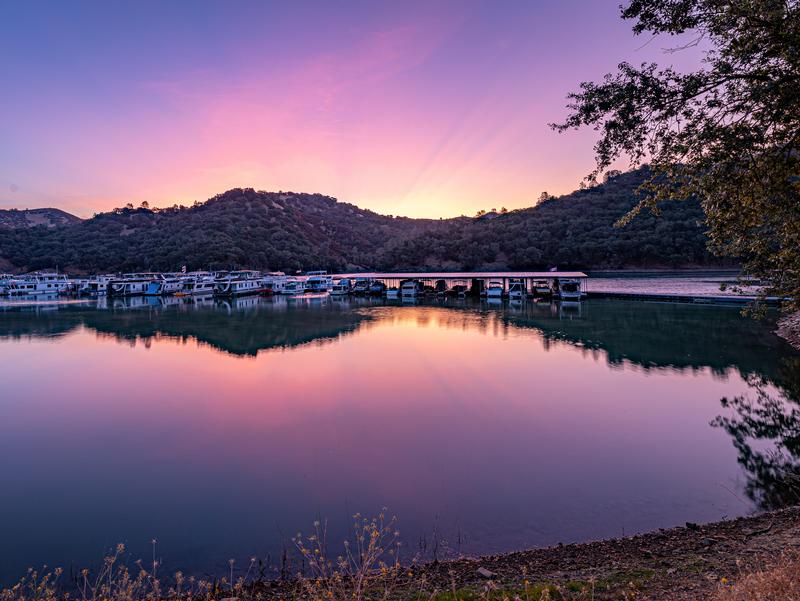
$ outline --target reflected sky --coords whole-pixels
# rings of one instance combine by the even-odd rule
[[[352,512],[375,513],[385,506],[399,517],[408,557],[436,530],[453,552],[482,553],[603,537],[748,513],[755,505],[744,492],[748,481],[726,430],[709,425],[724,410],[719,400],[749,393],[754,376],[774,395],[793,394],[798,357],[763,325],[748,321],[729,308],[594,301],[575,307],[528,304],[518,307],[457,303],[451,306],[390,306],[321,300],[301,302],[250,299],[248,303],[102,308],[83,305],[0,313],[0,476],[4,485],[0,531],[0,580],[9,581],[30,565],[86,565],[119,541],[141,556],[154,536],[167,567],[201,573],[223,570],[229,557],[278,556],[282,541],[321,515],[330,519],[331,540],[340,540]]]

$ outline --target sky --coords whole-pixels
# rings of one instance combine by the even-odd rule
[[[365,2],[259,1],[14,2],[0,0],[0,208],[58,207],[84,217],[128,203],[161,206],[194,203],[239,186],[271,191],[319,192],[385,214],[430,217],[470,216],[480,209],[531,207],[542,191],[560,195],[576,189],[593,166],[594,131],[555,133],[547,125],[566,117],[565,96],[583,80],[598,80],[624,59],[635,63],[654,60],[684,69],[696,66],[696,56],[663,52],[672,42],[633,35],[619,16],[619,0],[489,0]]]

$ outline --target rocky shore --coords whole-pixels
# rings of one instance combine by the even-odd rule
[[[566,600],[645,599],[657,601],[684,601],[714,598],[726,599],[726,589],[735,592],[734,586],[750,572],[774,565],[787,555],[800,553],[800,506],[758,515],[702,525],[688,523],[684,526],[630,537],[516,552],[506,554],[426,564],[404,573],[387,598],[436,601],[481,601],[560,599]],[[256,596],[263,598],[297,598],[297,585],[287,582],[263,583]]]
[[[800,310],[783,317],[778,321],[776,333],[779,336],[785,339],[796,348],[800,349]]]

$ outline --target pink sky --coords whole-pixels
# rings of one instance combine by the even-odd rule
[[[203,200],[233,187],[324,193],[381,213],[431,217],[473,214],[480,208],[531,206],[542,191],[558,194],[573,191],[592,166],[593,131],[557,135],[546,125],[565,116],[565,95],[583,80],[599,78],[622,60],[694,64],[692,56],[663,54],[667,41],[636,38],[618,15],[618,0],[558,2],[305,3],[277,4],[131,3],[127,6],[85,2],[51,7],[5,4],[0,11],[0,208],[54,206],[85,216],[130,202],[162,206]]]

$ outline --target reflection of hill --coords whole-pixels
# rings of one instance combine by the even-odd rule
[[[0,337],[18,338],[24,336],[44,337],[63,334],[81,325],[120,340],[142,340],[148,342],[157,337],[168,337],[185,340],[194,339],[234,355],[255,355],[261,349],[293,347],[313,341],[334,339],[344,333],[354,331],[367,317],[361,313],[329,302],[309,303],[274,303],[257,299],[245,299],[241,301],[208,303],[202,307],[184,303],[167,306],[147,306],[134,309],[100,310],[86,307],[66,306],[47,312],[6,311],[0,319]]]
[[[0,312],[0,341],[7,339],[18,339],[30,337],[38,338],[53,337],[64,335],[79,326],[82,320],[80,312],[74,311],[67,312],[61,309],[34,307],[8,307]],[[86,307],[82,307],[83,311],[87,311]]]
[[[708,368],[721,375],[728,369],[735,368],[744,376],[753,375],[764,377],[800,395],[800,354],[771,332],[771,322],[765,323],[741,316],[737,308],[705,305],[608,300],[594,300],[582,304],[581,309],[529,303],[503,313],[501,318],[516,327],[536,328],[549,340],[558,340],[586,348],[604,351],[610,365],[626,361],[647,368],[671,367],[681,369]]]
[[[334,339],[344,333],[353,332],[365,318],[362,314],[327,303],[312,304],[273,304],[269,302],[254,302],[239,309],[234,301],[232,305],[221,303],[197,309],[185,306],[153,311],[124,311],[112,313],[96,312],[86,319],[86,325],[101,332],[112,333],[119,338],[131,339],[138,337],[146,340],[155,336],[168,336],[184,339],[193,338],[235,355],[255,355],[261,349],[293,347],[316,340]]]
[[[170,306],[161,306],[159,299],[137,300],[138,308],[97,309],[86,305],[7,309],[0,313],[0,337],[59,336],[81,325],[122,340],[150,340],[159,336],[198,340],[235,355],[254,355],[261,349],[292,347],[315,340],[334,339],[343,333],[354,331],[366,322],[400,319],[430,320],[434,314],[439,326],[484,331],[515,329],[536,330],[547,341],[557,341],[604,353],[609,364],[619,364],[625,361],[647,368],[710,369],[721,375],[733,367],[745,376],[759,376],[779,385],[800,399],[800,355],[772,333],[768,324],[741,317],[736,308],[700,305],[606,300],[593,300],[578,307],[528,303],[518,306],[454,303],[461,311],[443,310],[429,302],[415,309],[384,306],[353,310],[362,306],[361,301],[342,301],[330,298],[292,300],[247,298],[230,303],[217,301],[196,304],[189,300],[170,299]]]

